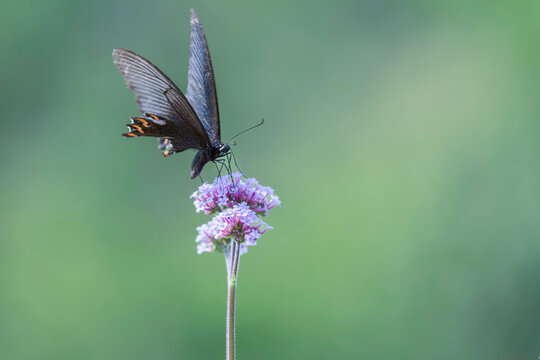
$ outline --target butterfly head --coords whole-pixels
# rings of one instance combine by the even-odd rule
[[[227,154],[230,150],[230,145],[227,143],[222,143],[219,148],[219,156],[223,156]]]

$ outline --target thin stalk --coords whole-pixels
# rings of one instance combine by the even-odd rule
[[[235,360],[236,356],[235,341],[235,308],[236,288],[240,254],[240,244],[233,240],[231,240],[229,247],[225,254],[227,269],[228,291],[226,326],[226,360]]]

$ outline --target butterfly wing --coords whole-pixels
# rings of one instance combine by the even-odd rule
[[[220,127],[218,103],[213,69],[205,35],[201,24],[197,15],[193,9],[191,11],[191,33],[190,54],[187,91],[186,96],[192,106],[199,117],[212,143],[212,144],[220,143]]]
[[[166,137],[177,138],[178,147],[174,151],[181,151],[188,148],[203,149],[211,145],[210,140],[202,123],[186,98],[178,88],[166,75],[150,62],[136,53],[122,49],[113,49],[113,60],[125,79],[130,88],[136,95],[138,107],[142,114],[148,113],[167,120],[176,126],[174,134],[161,134],[157,137]]]

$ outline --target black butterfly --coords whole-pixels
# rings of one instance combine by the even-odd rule
[[[197,14],[191,9],[191,41],[187,91],[185,96],[180,90],[166,75],[150,62],[136,53],[118,48],[113,50],[113,60],[125,79],[130,88],[136,95],[138,107],[143,117],[131,117],[131,123],[127,125],[130,131],[121,135],[125,137],[150,136],[159,138],[159,148],[166,157],[176,152],[180,152],[190,148],[199,150],[192,161],[190,179],[197,177],[206,163],[226,155],[230,150],[229,144],[221,142],[218,104],[213,70],[205,35]]]

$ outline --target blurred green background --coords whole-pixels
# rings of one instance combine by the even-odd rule
[[[137,113],[133,96],[110,59],[113,46],[131,49],[152,60],[185,90],[189,49],[189,8],[196,8],[207,34],[216,74],[224,140],[265,118],[265,125],[240,137],[234,150],[245,173],[274,188],[284,204],[266,219],[273,227],[241,261],[238,298],[238,359],[536,359],[540,354],[540,162],[540,3],[536,1],[218,1],[140,1],[3,0],[0,4],[0,182],[0,359],[223,359],[226,282],[224,260],[220,254],[195,255],[195,228],[209,219],[195,212],[189,196],[200,183],[188,180],[193,151],[163,159],[153,139],[124,140],[120,136],[129,117]],[[202,173],[208,181],[216,174],[212,165]]]

